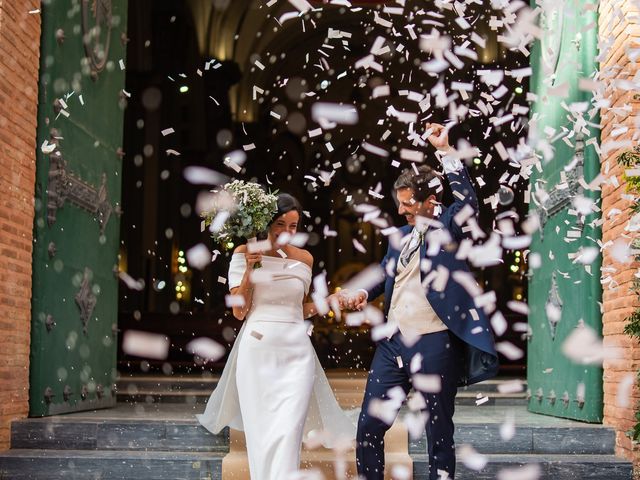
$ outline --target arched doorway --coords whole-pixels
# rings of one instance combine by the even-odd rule
[[[348,199],[377,206],[389,223],[400,223],[390,190],[404,160],[402,150],[420,150],[398,112],[417,112],[416,120],[440,120],[465,113],[466,120],[452,130],[452,137],[489,149],[499,140],[505,148],[516,148],[525,125],[516,122],[504,127],[490,125],[486,117],[449,108],[456,103],[438,97],[443,80],[467,84],[478,81],[477,70],[518,69],[528,64],[525,55],[505,49],[490,26],[490,14],[477,7],[477,29],[486,39],[476,61],[463,62],[462,68],[437,74],[416,68],[415,60],[425,56],[418,42],[397,34],[384,22],[374,22],[385,3],[363,2],[360,9],[332,6],[294,18],[286,15],[291,6],[281,2],[270,9],[252,1],[217,2],[194,0],[187,2],[153,1],[130,5],[131,36],[137,35],[128,61],[127,88],[132,94],[126,119],[122,258],[123,266],[133,278],[143,278],[148,288],[141,291],[121,290],[120,329],[139,328],[168,335],[172,343],[169,359],[144,363],[120,353],[119,368],[132,372],[151,369],[197,372],[220,369],[222,364],[201,366],[183,348],[193,336],[209,336],[229,345],[237,324],[224,309],[226,265],[224,252],[202,272],[185,263],[185,251],[201,242],[210,243],[193,208],[204,186],[188,183],[182,173],[188,165],[204,166],[227,175],[255,180],[298,196],[309,213],[304,225],[317,266],[335,285],[350,272],[381,259],[386,246],[381,230],[345,207]],[[526,215],[523,182],[515,166],[482,153],[470,165],[481,199],[481,224],[486,232],[493,228],[496,214],[510,210],[521,219]],[[327,353],[320,358],[327,368],[367,368],[372,347],[365,331],[355,331],[329,319],[317,320],[316,344]],[[499,308],[506,312],[508,300],[526,300],[525,267],[522,252],[507,251],[501,264],[475,272],[486,289],[496,291]],[[357,124],[324,129],[312,120],[312,106],[319,101],[355,105],[360,115]],[[526,104],[527,76],[502,79],[510,87],[504,105]],[[387,39],[389,51],[375,57],[381,67],[356,67],[379,37]],[[453,92],[470,104],[490,104],[478,90]],[[523,373],[524,359],[503,359],[505,373]],[[236,151],[244,160],[238,172],[225,166],[224,158]],[[501,202],[496,195],[502,183],[516,194]],[[414,14],[428,6],[426,2],[413,2],[406,8]],[[521,313],[506,315],[510,324],[527,321]],[[456,29],[454,12],[439,19]],[[513,332],[510,341],[524,345],[521,333]],[[429,28],[417,28],[418,34],[429,35]],[[354,237],[364,249],[354,249]],[[171,128],[173,133],[163,136],[161,131]]]

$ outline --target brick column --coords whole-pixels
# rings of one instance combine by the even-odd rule
[[[616,429],[616,453],[634,461],[636,472],[640,462],[637,448],[625,434],[636,422],[635,413],[640,397],[637,385],[636,373],[640,367],[640,344],[623,333],[625,318],[631,314],[638,303],[637,295],[630,291],[634,276],[638,268],[638,264],[616,262],[612,257],[611,248],[605,248],[603,255],[603,278],[611,277],[614,285],[603,284],[603,331],[605,347],[620,348],[623,361],[604,361],[604,424]],[[602,146],[613,141],[633,140],[633,145],[638,144],[637,136],[640,132],[637,125],[639,102],[633,99],[634,94],[640,91],[629,91],[614,83],[621,80],[631,82],[639,67],[629,59],[629,48],[640,48],[640,29],[637,24],[638,7],[626,0],[605,0],[600,2],[599,33],[600,51],[600,71],[606,87],[605,96],[612,104],[601,110],[601,122],[603,126],[601,140]],[[603,243],[621,241],[630,242],[637,234],[624,231],[632,213],[629,209],[630,202],[621,197],[626,193],[626,186],[622,181],[624,170],[617,164],[616,156],[632,147],[615,148],[602,157],[602,173],[609,179],[615,176],[620,185],[608,184],[602,188],[603,232]],[[633,379],[632,394],[626,406],[620,406],[618,391],[624,378]],[[623,126],[628,127],[630,131],[612,138],[612,131]],[[631,106],[631,111],[627,111],[623,106]],[[606,271],[613,266],[615,271]]]
[[[0,0],[0,286],[0,450],[9,447],[11,421],[28,416],[29,361],[32,281],[32,254],[36,157],[36,138],[40,36],[40,14],[28,13],[41,7],[39,0]]]

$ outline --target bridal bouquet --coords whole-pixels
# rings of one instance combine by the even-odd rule
[[[234,180],[213,191],[214,195],[210,208],[205,211],[201,212],[205,225],[210,228],[212,239],[224,245],[232,238],[244,238],[252,241],[258,233],[265,230],[277,211],[277,200],[276,193],[266,193],[259,184],[240,180]],[[260,268],[259,264],[254,268]]]

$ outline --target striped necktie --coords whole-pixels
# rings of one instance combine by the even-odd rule
[[[406,267],[414,253],[418,251],[423,241],[424,236],[424,232],[420,232],[415,226],[411,233],[411,237],[403,249],[400,255],[400,261],[403,266]]]

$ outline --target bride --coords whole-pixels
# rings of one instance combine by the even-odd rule
[[[230,262],[228,281],[231,294],[244,297],[244,306],[233,307],[233,315],[244,322],[232,349],[219,382],[208,402],[204,414],[197,416],[200,423],[214,434],[228,426],[245,432],[251,478],[255,480],[284,480],[299,468],[301,443],[305,434],[313,430],[322,433],[324,439],[355,438],[355,427],[338,405],[311,343],[304,320],[317,313],[315,304],[304,301],[311,283],[313,258],[308,251],[286,244],[279,247],[278,238],[284,234],[293,235],[297,229],[302,209],[297,200],[289,194],[279,194],[278,210],[268,229],[268,238],[274,250],[261,253],[249,253],[245,245],[237,247]],[[261,262],[262,268],[254,270],[256,262]]]

